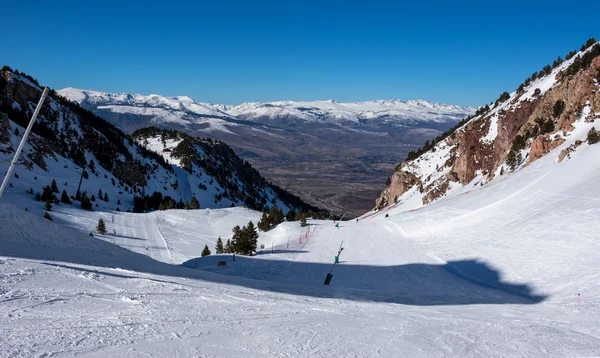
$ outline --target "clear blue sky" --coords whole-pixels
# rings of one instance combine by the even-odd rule
[[[232,104],[250,101],[334,99],[340,101],[357,101],[377,99],[422,99],[453,104],[477,106],[496,99],[501,92],[514,90],[527,76],[571,50],[577,49],[590,37],[600,38],[600,1],[495,1],[490,6],[487,2],[417,1],[199,1],[189,4],[172,1],[60,1],[7,1],[1,6],[3,35],[0,46],[0,63],[25,71],[52,88],[74,87],[114,92],[173,95],[187,95],[199,101]]]

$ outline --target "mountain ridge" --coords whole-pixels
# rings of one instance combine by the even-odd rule
[[[560,56],[550,65],[546,65],[539,73],[535,72],[529,77],[512,93],[504,92],[491,106],[480,107],[474,115],[466,118],[454,128],[439,136],[415,152],[411,152],[396,168],[375,204],[375,209],[383,209],[389,206],[397,206],[407,210],[412,210],[439,200],[467,192],[478,186],[483,186],[503,176],[515,172],[547,155],[555,155],[557,164],[569,159],[572,153],[583,150],[594,142],[585,136],[597,129],[594,123],[600,116],[600,44],[592,38],[577,51],[570,51],[563,60]]]

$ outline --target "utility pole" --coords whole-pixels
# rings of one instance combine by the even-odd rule
[[[49,91],[46,86],[43,91],[40,99],[32,117],[28,125],[21,141],[16,151],[13,159],[10,165],[6,175],[0,187],[0,199],[9,181],[11,175],[18,160],[36,119],[42,107],[44,101],[47,96]]]
[[[79,183],[78,188],[76,192],[76,193],[80,194],[80,190],[83,178],[83,175],[85,171],[86,165],[87,164],[84,156],[84,163],[82,167],[82,170]]]

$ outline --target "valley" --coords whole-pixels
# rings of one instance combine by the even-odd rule
[[[207,136],[221,140],[231,146],[239,156],[247,160],[272,182],[299,196],[311,204],[337,213],[358,216],[373,208],[373,199],[384,187],[385,179],[400,158],[453,126],[467,115],[473,113],[475,109],[420,101],[377,101],[353,103],[338,103],[333,101],[248,103],[237,106],[225,106],[197,102],[188,97],[166,97],[155,95],[110,94],[96,91],[67,88],[57,92],[129,133],[148,126],[171,129],[202,137]]]

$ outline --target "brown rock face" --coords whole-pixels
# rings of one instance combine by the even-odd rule
[[[507,153],[511,148],[514,140],[517,135],[521,133],[522,126],[530,120],[540,102],[540,98],[537,98],[532,101],[523,101],[520,106],[513,111],[506,113],[498,122],[498,135],[493,144],[493,157],[492,164],[489,169],[492,173],[504,160]]]
[[[564,139],[560,139],[552,140],[544,136],[538,136],[533,142],[530,150],[529,159],[529,164],[536,160],[540,158],[546,154],[564,143],[565,141]]]
[[[414,174],[400,170],[393,174],[391,178],[391,182],[390,186],[386,189],[376,201],[376,207],[381,208],[394,203],[395,199],[407,191],[412,187],[421,182]]]
[[[444,195],[448,189],[449,185],[449,181],[448,179],[444,179],[441,183],[436,183],[436,184],[431,191],[430,191],[424,196],[422,200],[424,205],[426,205]]]
[[[530,145],[530,152],[526,159],[528,165],[566,142],[563,138],[551,139],[556,132],[567,133],[574,129],[573,123],[581,117],[581,109],[588,104],[594,112],[600,112],[600,90],[595,80],[600,70],[600,57],[595,57],[589,67],[572,76],[567,76],[560,73],[556,75],[558,82],[549,90],[542,95],[537,95],[527,100],[517,97],[510,102],[518,107],[507,111],[497,120],[498,134],[491,145],[481,140],[489,131],[491,122],[489,117],[476,118],[446,139],[446,144],[454,146],[440,171],[445,167],[451,167],[450,172],[442,176],[433,183],[429,183],[427,178],[422,178],[408,172],[418,173],[419,159],[411,164],[402,162],[394,176],[392,183],[377,201],[379,207],[391,204],[390,199],[402,194],[416,183],[427,185],[423,199],[425,205],[446,194],[451,181],[466,184],[472,181],[479,171],[491,180],[494,172],[503,164],[518,135],[525,138],[526,147]],[[536,122],[538,118],[546,120],[550,119],[554,124],[554,131],[532,137],[530,133],[537,133],[539,128]],[[554,106],[558,100],[565,101],[565,109],[558,118],[554,118]],[[576,147],[563,150],[559,156],[559,161],[564,160]]]
[[[486,119],[483,123],[475,121],[467,125],[464,132],[459,135],[458,155],[453,167],[452,171],[460,183],[466,184],[474,179],[478,170],[482,170],[486,174],[490,165],[492,147],[481,143],[480,139],[488,133],[490,125],[490,120]]]

